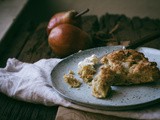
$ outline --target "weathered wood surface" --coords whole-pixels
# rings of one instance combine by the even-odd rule
[[[126,44],[127,45],[134,42],[138,39],[150,33],[155,31],[160,30],[160,20],[155,20],[147,18],[140,18],[136,17],[132,18],[128,18],[123,15],[116,15],[106,14],[99,19],[95,16],[87,16],[83,18],[83,23],[82,28],[91,35],[94,41],[96,47],[100,46]],[[60,107],[59,108],[57,113],[57,107],[46,107],[42,105],[36,105],[29,103],[21,102],[10,98],[0,93],[0,119],[6,120],[11,119],[17,120],[21,119],[43,120],[45,119],[50,120],[55,119],[55,114],[57,119],[57,120],[61,120],[65,119],[72,120],[85,118],[83,119],[88,120],[92,120],[96,119],[103,120],[122,120],[123,118],[114,117],[112,116],[106,116],[98,114],[88,113],[76,110]],[[0,67],[4,67],[6,62],[8,58],[14,57],[24,62],[32,63],[39,60],[43,58],[49,58],[56,57],[49,47],[47,40],[46,28],[47,22],[44,22],[37,26],[33,27],[32,24],[28,23],[23,27],[26,29],[21,30],[17,33],[12,41],[6,45],[6,49],[0,55]],[[155,48],[160,49],[160,39],[157,39],[143,45],[146,46]],[[68,117],[66,119],[66,113]]]
[[[46,30],[47,23],[43,23],[41,24],[37,27],[36,32],[33,33],[32,37],[29,38],[21,51],[18,57],[19,60],[26,62],[35,62],[42,58],[49,58],[56,57],[51,50],[48,45],[47,37],[48,37],[45,28]]]
[[[103,115],[94,113],[87,112],[73,109],[63,107],[59,107],[57,117],[56,115],[56,120],[132,120],[134,119],[119,118],[119,117]]]

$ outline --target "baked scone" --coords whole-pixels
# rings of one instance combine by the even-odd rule
[[[111,87],[109,86],[116,85],[125,85],[138,84],[152,82],[157,80],[160,79],[160,72],[158,68],[157,69],[157,64],[154,62],[149,62],[147,58],[144,55],[144,54],[134,50],[118,50],[120,51],[115,51],[111,53],[104,56],[100,61],[102,65],[101,66],[98,73],[92,81],[92,95],[98,98],[105,98],[108,94],[111,89]]]
[[[149,62],[148,58],[145,57],[144,54],[139,52],[135,50],[125,49],[127,50],[121,50],[115,51],[109,54],[104,56],[100,61],[101,63],[107,67],[109,67],[110,70],[113,71],[114,76],[115,76],[112,82],[112,85],[123,85],[138,84],[152,82],[158,80],[160,77],[160,72],[158,68],[157,69],[157,64],[154,62]],[[106,75],[107,77],[107,74]]]
[[[85,83],[88,83],[92,81],[93,77],[96,72],[95,66],[98,62],[99,60],[97,56],[96,55],[92,55],[92,56],[85,58],[84,60],[79,62],[78,65],[78,73],[81,78],[82,78]]]

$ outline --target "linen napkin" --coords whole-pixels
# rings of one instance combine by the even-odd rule
[[[142,109],[122,111],[109,111],[93,109],[82,106],[76,105],[67,101],[58,95],[54,90],[52,85],[51,76],[50,76],[52,69],[62,60],[53,58],[49,59],[43,59],[36,62],[32,64],[30,63],[25,63],[18,60],[14,58],[10,58],[7,62],[5,68],[0,68],[0,92],[1,92],[13,98],[24,101],[33,103],[42,104],[47,106],[60,105],[77,109],[90,112],[99,113],[107,115],[111,115],[115,116],[128,118],[143,119],[160,119],[160,104],[158,104]]]
[[[21,62],[14,58],[12,59],[8,59],[7,63],[5,68],[1,68],[0,71],[0,92],[1,92],[13,98],[29,102],[44,104],[44,105],[51,106],[57,104],[65,106],[69,106],[71,104],[70,103],[61,98],[53,89],[50,75],[51,71],[58,62],[62,60],[58,59],[43,59],[39,61],[32,64],[26,63]]]

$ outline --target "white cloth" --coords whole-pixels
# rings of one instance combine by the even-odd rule
[[[86,111],[108,115],[112,115],[120,117],[132,118],[141,119],[160,119],[160,104],[148,107],[144,109],[137,110],[123,111],[107,111],[92,109],[81,106],[76,105],[69,102],[60,97],[54,90],[52,86],[51,78],[50,73],[57,63],[61,61],[60,59],[54,59],[56,58],[48,59],[43,59],[39,61],[32,64],[28,63],[24,63],[17,60],[18,59],[12,58],[14,59],[8,59],[7,63],[5,68],[0,68],[0,92],[1,92],[13,98],[25,101],[34,103],[43,104],[47,106],[60,105],[67,107],[69,107],[81,110]]]
[[[61,59],[47,59],[49,60],[43,59],[33,64],[19,62],[17,59],[12,58],[14,59],[8,59],[6,67],[0,69],[0,91],[5,94],[11,97],[28,102],[39,103],[50,106],[57,104],[65,106],[69,106],[71,104],[70,103],[61,98],[53,89],[52,86],[51,79],[50,75],[51,71],[54,67],[60,60]]]

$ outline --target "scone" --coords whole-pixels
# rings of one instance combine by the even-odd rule
[[[158,68],[157,69],[157,64],[154,62],[150,62],[149,63],[148,58],[145,57],[144,54],[139,52],[135,50],[125,49],[127,50],[123,50],[115,51],[109,54],[104,56],[100,61],[101,63],[107,67],[109,67],[112,72],[113,70],[114,76],[115,76],[113,81],[112,82],[113,85],[123,85],[138,84],[152,82],[158,80],[160,77],[160,72]]]
[[[107,97],[112,85],[125,85],[138,84],[152,82],[157,80],[160,79],[160,72],[158,68],[157,69],[157,64],[154,62],[149,62],[147,58],[145,58],[144,54],[134,50],[118,50],[120,51],[115,51],[111,53],[106,55],[100,60],[101,64],[102,64],[98,73],[95,77],[92,82],[92,95],[98,98],[103,98]]]

